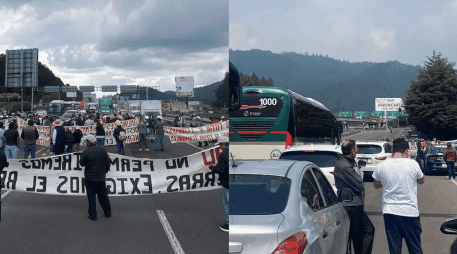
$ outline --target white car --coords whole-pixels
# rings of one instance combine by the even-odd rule
[[[356,159],[361,160],[366,162],[368,164],[363,168],[363,172],[371,175],[379,163],[389,158],[392,158],[392,146],[389,142],[385,141],[355,141],[358,148]]]
[[[316,145],[312,144],[310,145],[303,145],[295,146],[285,150],[280,156],[279,159],[309,161],[317,165],[322,171],[332,186],[336,194],[335,182],[333,173],[335,164],[338,160],[339,155],[342,154],[341,147],[340,145],[334,145],[320,144]],[[358,173],[361,174],[361,171]]]

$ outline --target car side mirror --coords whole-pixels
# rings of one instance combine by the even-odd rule
[[[364,167],[366,167],[367,163],[367,162],[363,160],[359,160],[358,163],[359,168]]]
[[[450,234],[457,235],[457,219],[451,219],[446,221],[441,224],[440,229],[443,234]]]

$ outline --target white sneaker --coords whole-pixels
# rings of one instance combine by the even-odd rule
[[[139,150],[140,151],[142,151],[141,147]]]
[[[149,151],[151,149],[146,148],[145,151]]]

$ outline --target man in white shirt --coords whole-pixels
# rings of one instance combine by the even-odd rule
[[[392,159],[389,159],[379,164],[373,174],[374,181],[373,184],[376,189],[383,188],[382,199],[382,209],[385,227],[389,248],[391,254],[401,254],[402,248],[402,241],[404,237],[409,253],[415,253],[422,254],[421,241],[420,236],[422,231],[421,226],[417,198],[417,184],[424,184],[424,176],[417,162],[409,158],[408,150],[409,146],[408,142],[403,139],[396,139],[393,143],[393,154]]]

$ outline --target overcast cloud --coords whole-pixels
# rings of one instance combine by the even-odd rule
[[[393,1],[379,0],[370,1],[360,0],[291,0],[287,1],[255,0],[248,1],[236,0],[230,0],[230,48],[242,50],[256,49],[269,50],[276,53],[285,52],[296,52],[313,54],[322,54],[339,60],[381,62],[397,60],[403,63],[422,66],[427,57],[432,55],[433,51],[440,52],[451,61],[457,62],[457,1],[430,1],[426,0],[412,1],[397,0]]]
[[[174,76],[195,76],[195,86],[207,85],[222,80],[228,68],[229,16],[229,0],[155,1],[150,0],[136,1],[93,1],[22,0],[2,2],[0,8],[0,53],[6,53],[6,49],[39,48],[39,61],[49,67],[65,84],[76,85],[138,85],[159,86],[162,91],[175,89]]]

